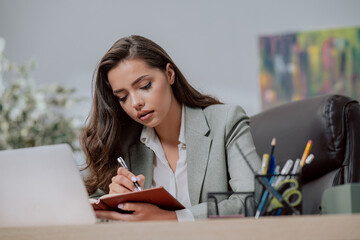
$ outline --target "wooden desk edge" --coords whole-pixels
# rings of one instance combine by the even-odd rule
[[[234,219],[221,219],[201,220],[194,222],[186,222],[182,223],[174,222],[147,222],[127,223],[123,222],[103,223],[88,225],[58,226],[29,227],[0,228],[0,239],[5,239],[9,240],[14,239],[87,239],[119,239],[120,236],[127,240],[132,239],[160,239],[164,238],[177,239],[225,239],[229,238],[258,239],[270,238],[284,239],[360,239],[360,214],[355,214],[351,215],[316,215],[272,217],[264,217],[257,220],[252,218]]]

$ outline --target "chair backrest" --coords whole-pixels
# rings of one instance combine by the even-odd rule
[[[360,107],[359,102],[349,97],[338,95],[325,95],[306,99],[285,104],[268,110],[251,117],[251,121],[250,125],[254,140],[255,145],[259,156],[270,151],[270,143],[272,138],[275,137],[277,142],[274,155],[278,164],[282,167],[287,159],[292,159],[301,158],[306,144],[310,138],[313,142],[311,152],[316,156],[310,165],[305,165],[302,172],[303,210],[303,214],[315,214],[321,212],[320,204],[323,191],[327,188],[336,185],[352,182],[360,182]]]

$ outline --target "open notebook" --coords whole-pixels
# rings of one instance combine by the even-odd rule
[[[74,161],[71,148],[65,144],[1,151],[0,152],[0,227],[25,226],[61,225],[84,224],[91,224],[96,222],[95,215],[89,202],[87,193],[79,171]]]

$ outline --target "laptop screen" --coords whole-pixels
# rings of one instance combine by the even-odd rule
[[[95,215],[89,202],[87,193],[79,171],[74,160],[71,148],[66,144],[55,145],[0,151],[0,227],[15,226],[67,225],[76,224],[90,224],[95,223]]]

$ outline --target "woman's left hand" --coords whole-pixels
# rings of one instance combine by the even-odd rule
[[[146,203],[130,202],[126,202],[128,203],[119,204],[119,207],[121,210],[132,211],[134,212],[130,214],[125,214],[114,211],[110,211],[96,210],[96,217],[102,219],[108,219],[126,221],[136,221],[159,220],[177,220],[177,217],[175,211],[169,211],[161,209],[157,206],[152,204]]]

